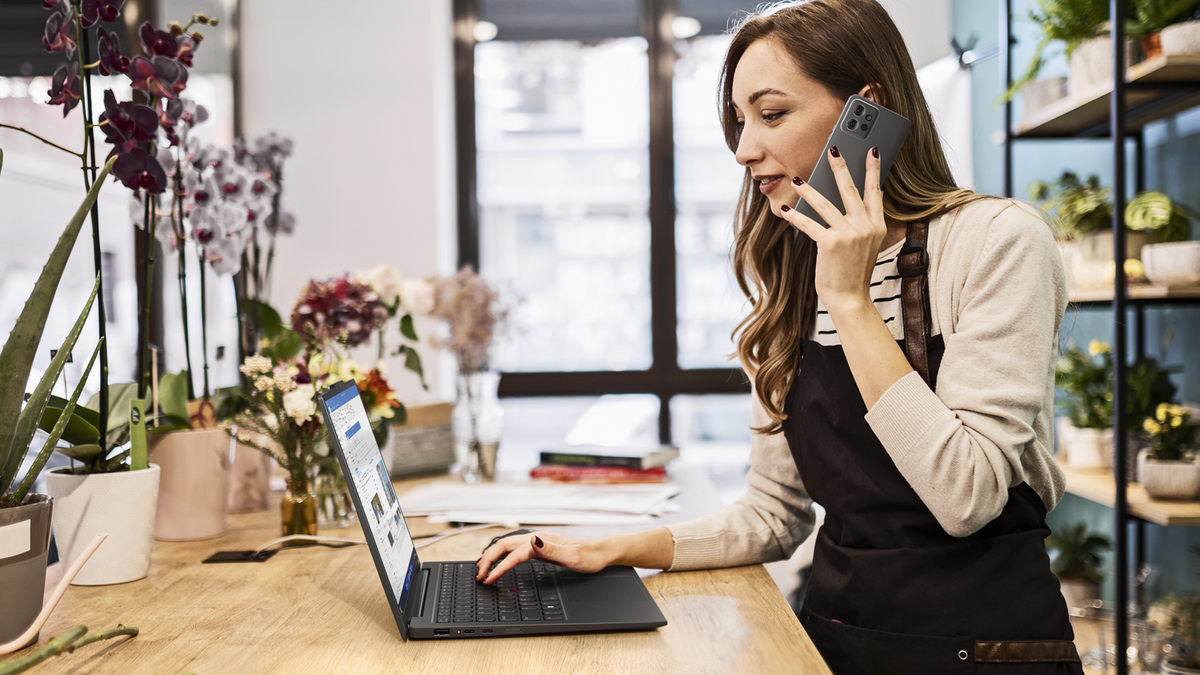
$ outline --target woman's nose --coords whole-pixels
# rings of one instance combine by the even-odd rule
[[[762,151],[753,130],[747,125],[743,130],[740,136],[735,156],[736,161],[740,164],[747,167],[751,167],[762,159]]]

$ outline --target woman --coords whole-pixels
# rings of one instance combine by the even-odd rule
[[[955,187],[903,39],[875,0],[814,0],[775,7],[745,21],[732,41],[723,70],[720,111],[728,143],[746,172],[736,217],[735,272],[753,308],[737,329],[737,352],[755,387],[749,492],[734,505],[697,520],[656,530],[587,541],[543,533],[499,539],[479,560],[479,578],[488,584],[518,562],[538,557],[586,572],[617,564],[677,570],[734,566],[787,558],[813,529],[812,501],[826,508],[800,621],[835,673],[1081,673],[1067,611],[1044,549],[1045,514],[1059,502],[1065,483],[1050,454],[1055,360],[1059,328],[1067,301],[1064,269],[1049,227],[1033,211],[1013,201],[987,197]],[[912,128],[881,190],[878,157],[868,156],[865,195],[861,199],[836,148],[828,158],[841,187],[844,215],[800,179],[810,175],[849,95],[859,94],[912,120]],[[907,235],[928,240],[928,291],[901,301],[897,260]],[[802,198],[830,224],[827,230],[789,207]],[[926,319],[904,323],[901,312]]]

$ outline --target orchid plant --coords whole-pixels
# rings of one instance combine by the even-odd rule
[[[169,160],[169,148],[181,146],[190,125],[203,121],[207,112],[181,96],[187,87],[189,69],[204,36],[196,26],[217,26],[219,20],[195,13],[186,25],[172,21],[165,32],[145,21],[138,30],[142,54],[124,56],[118,35],[101,24],[120,20],[124,0],[43,0],[43,6],[50,11],[42,41],[48,51],[62,53],[66,60],[53,74],[48,103],[62,106],[64,118],[78,106],[82,113],[83,149],[78,152],[52,142],[23,127],[0,123],[1,127],[23,132],[79,159],[83,169],[85,189],[89,190],[100,179],[95,130],[99,128],[110,147],[111,173],[138,196],[142,205],[140,224],[147,257],[139,263],[146,280],[138,318],[139,330],[137,386],[138,399],[144,397],[148,376],[150,292],[154,263],[153,256],[159,197],[170,187],[164,162]],[[100,362],[100,389],[98,394],[97,429],[109,429],[112,406],[109,395],[107,345],[98,208],[93,202],[90,211],[95,271],[100,278],[101,291],[98,295]],[[104,111],[96,114],[91,83],[95,75],[126,75],[137,92],[137,101],[118,101],[111,88],[103,94]]]

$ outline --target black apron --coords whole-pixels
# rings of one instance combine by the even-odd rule
[[[810,579],[799,619],[835,675],[866,673],[904,674],[1005,673],[1015,675],[1083,673],[1072,643],[1073,633],[1057,578],[1050,571],[1044,540],[1049,534],[1043,501],[1027,483],[1010,489],[1003,513],[975,534],[959,539],[946,533],[898,469],[864,418],[867,411],[840,345],[826,347],[808,339],[803,343],[799,373],[787,398],[784,432],[806,490],[826,510],[824,525],[818,530]],[[941,335],[927,339],[930,386],[934,386],[944,347]]]

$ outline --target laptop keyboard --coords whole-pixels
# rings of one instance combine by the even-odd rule
[[[476,568],[473,563],[441,563],[440,585],[435,614],[435,623],[488,623],[544,621],[561,621],[565,619],[553,573],[560,568],[553,564],[532,561],[518,565],[489,586],[475,580]]]

